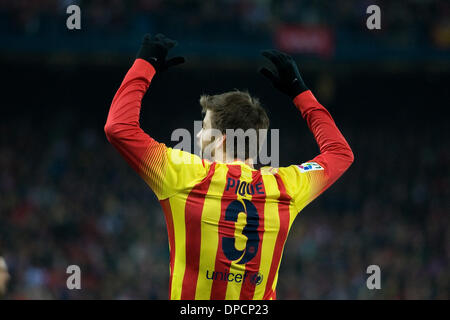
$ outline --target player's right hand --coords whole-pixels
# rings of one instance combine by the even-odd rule
[[[265,50],[261,52],[263,56],[270,60],[275,67],[276,71],[272,71],[264,67],[259,69],[260,73],[271,81],[273,86],[293,99],[294,98],[301,93],[308,90],[301,76],[296,63],[292,57],[278,50]]]
[[[155,35],[146,34],[143,39],[141,47],[137,55],[137,57],[145,60],[151,64],[155,69],[157,73],[165,70],[171,67],[185,62],[185,57],[176,57],[166,60],[167,58],[168,51],[177,45],[177,41],[170,39],[164,35],[159,33]]]

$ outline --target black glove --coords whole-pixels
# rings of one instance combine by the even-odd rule
[[[137,58],[143,59],[150,63],[155,68],[156,72],[161,72],[171,67],[185,62],[184,57],[176,57],[166,60],[167,55],[169,50],[178,44],[176,41],[168,38],[162,34],[158,34],[150,37],[150,34],[146,34],[143,39],[141,47],[137,54]]]
[[[260,68],[259,72],[270,80],[275,88],[288,95],[293,99],[299,94],[305,91],[309,90],[301,77],[296,63],[292,57],[284,53],[277,50],[262,50],[262,55],[270,60],[275,66],[277,71],[273,72],[266,68]]]

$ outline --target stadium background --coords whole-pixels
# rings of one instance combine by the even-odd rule
[[[260,98],[269,112],[272,128],[280,128],[281,166],[311,159],[319,152],[304,121],[287,98],[279,93],[255,71],[264,62],[258,53],[262,49],[276,47],[290,52],[295,56],[306,82],[332,115],[353,149],[355,163],[334,186],[305,209],[293,225],[283,255],[277,292],[280,299],[450,299],[449,161],[450,151],[448,121],[445,112],[449,105],[450,63],[450,2],[443,0],[378,1],[223,0],[57,1],[4,1],[0,3],[0,67],[2,71],[0,133],[0,255],[5,255],[12,277],[6,299],[166,299],[168,284],[168,245],[164,217],[155,196],[106,140],[103,130],[110,102],[134,56],[144,33],[162,32],[180,42],[172,54],[186,55],[187,63],[164,74],[153,82],[143,104],[141,126],[155,138],[172,146],[170,135],[175,128],[193,129],[193,120],[201,120],[198,99],[201,93],[219,93],[235,88],[246,89]],[[67,31],[65,8],[71,4],[79,4],[82,12],[82,30]],[[80,265],[82,272],[82,290],[67,290],[65,269],[70,264]],[[382,30],[371,31],[366,28],[366,7],[378,3],[382,14]],[[366,289],[366,267],[372,264],[381,266],[382,290]]]

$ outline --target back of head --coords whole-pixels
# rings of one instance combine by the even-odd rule
[[[236,90],[216,95],[202,95],[199,100],[204,113],[209,109],[212,113],[212,127],[219,130],[225,135],[228,128],[234,130],[241,129],[245,132],[252,129],[258,132],[262,129],[268,129],[269,125],[269,119],[266,112],[257,98],[253,97],[246,91]],[[250,155],[250,139],[245,139],[245,159],[248,159]],[[259,134],[257,136],[257,150],[259,150],[263,142]],[[231,155],[236,158],[238,154],[238,145],[234,144],[234,149]]]

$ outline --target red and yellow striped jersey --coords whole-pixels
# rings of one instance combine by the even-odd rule
[[[170,278],[169,299],[275,299],[279,267],[284,247],[291,225],[299,212],[340,177],[353,161],[353,154],[345,139],[339,131],[327,110],[319,104],[310,91],[304,92],[293,100],[301,112],[319,145],[321,153],[313,159],[300,165],[278,168],[266,167],[256,170],[242,162],[224,163],[206,161],[193,154],[167,147],[148,136],[139,126],[139,116],[142,98],[149,86],[155,70],[147,61],[137,59],[125,78],[112,103],[105,128],[108,139],[147,183],[160,201],[166,218],[170,252]]]

